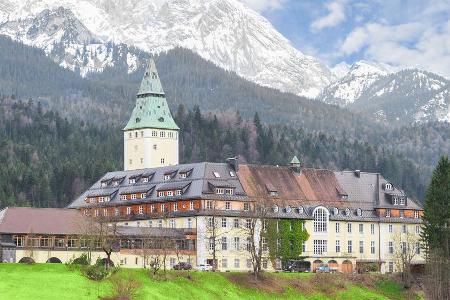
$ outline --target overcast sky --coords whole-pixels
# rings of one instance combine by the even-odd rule
[[[241,0],[267,18],[274,26],[278,30],[291,41],[293,45],[304,53],[315,56],[330,66],[343,61],[350,63],[362,59],[376,61],[404,67],[416,67],[438,73],[450,77],[450,0],[408,0],[404,1],[396,0],[372,0],[364,1],[332,0],[328,1],[316,0]]]

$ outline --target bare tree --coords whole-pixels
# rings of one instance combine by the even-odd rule
[[[251,216],[246,223],[247,231],[247,250],[250,254],[252,262],[253,272],[256,279],[257,279],[262,270],[262,265],[263,259],[268,259],[269,255],[267,249],[266,250],[267,244],[264,237],[265,233],[265,224],[267,224],[272,208],[272,201],[265,199],[259,199],[254,202]]]
[[[419,252],[418,247],[420,247],[420,237],[416,234],[408,232],[396,232],[393,236],[393,242],[395,246],[392,254],[392,258],[396,266],[397,271],[401,274],[402,280],[405,287],[410,287],[411,279],[411,263],[416,256],[417,256]]]

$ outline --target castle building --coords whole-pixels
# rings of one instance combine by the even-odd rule
[[[151,59],[146,70],[137,95],[136,104],[129,120],[123,131],[124,137],[124,170],[132,170],[164,166],[177,165],[179,161],[178,142],[178,138],[179,128],[174,121],[170,112],[154,61]]]
[[[252,269],[250,245],[261,242],[264,255],[262,267],[267,270],[280,269],[280,258],[270,257],[270,249],[261,234],[265,230],[265,224],[259,224],[258,235],[250,235],[252,220],[258,218],[258,206],[270,204],[266,218],[278,222],[285,220],[301,220],[303,230],[310,236],[302,244],[300,253],[297,258],[305,261],[313,272],[323,263],[338,271],[346,273],[367,269],[370,264],[382,272],[395,272],[397,263],[396,251],[414,248],[413,263],[419,265],[425,263],[418,239],[421,228],[423,209],[420,203],[408,197],[405,192],[378,173],[302,168],[300,160],[295,156],[289,166],[272,166],[240,164],[235,157],[221,163],[202,162],[178,165],[178,128],[171,116],[156,70],[154,62],[150,61],[140,88],[131,118],[124,130],[124,171],[108,172],[68,206],[92,218],[106,218],[124,232],[131,231],[121,241],[122,248],[116,254],[116,262],[126,267],[141,267],[143,258],[126,245],[138,244],[139,230],[153,228],[172,231],[182,243],[185,259],[194,265],[214,264],[221,270],[248,271]],[[8,227],[8,241],[27,240],[29,235],[17,232]],[[170,268],[177,261],[173,253],[168,262]],[[26,241],[15,245],[19,248],[27,245]],[[293,230],[277,228],[277,235],[282,236],[281,230]],[[0,216],[0,236],[3,229]],[[17,256],[13,259],[17,261],[22,258]],[[413,241],[414,245],[406,244]]]

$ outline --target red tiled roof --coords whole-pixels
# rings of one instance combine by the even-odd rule
[[[86,218],[80,211],[72,209],[48,208],[36,208],[10,207],[0,211],[0,233],[32,233],[59,234],[63,235],[70,234],[79,234],[83,233],[83,226],[86,225]]]

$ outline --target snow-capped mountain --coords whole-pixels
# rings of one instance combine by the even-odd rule
[[[337,65],[332,69],[333,73],[338,79],[338,80],[326,87],[319,96],[318,99],[330,104],[338,105],[344,107],[349,105],[357,101],[368,87],[373,83],[382,77],[387,75],[393,72],[393,68],[387,65],[368,61],[358,61],[349,67],[345,63]],[[348,70],[346,74],[342,75],[347,66]]]
[[[24,43],[42,48],[60,64],[74,70],[78,68],[82,74],[100,70],[113,63],[114,53],[108,52],[107,42],[133,46],[150,53],[158,53],[177,47],[182,47],[190,49],[206,59],[225,69],[230,70],[251,81],[263,85],[305,96],[316,97],[322,89],[330,83],[333,77],[329,69],[315,58],[302,54],[263,17],[236,0],[43,0],[26,0],[20,1],[0,0],[0,32]],[[136,68],[136,54],[126,53],[130,65],[130,71]]]
[[[410,123],[435,121],[450,122],[450,82],[443,77],[429,72],[414,69],[412,70],[404,70],[382,77],[365,90],[361,97],[351,107],[352,109],[372,113],[378,116],[385,116],[388,122],[393,122]]]

